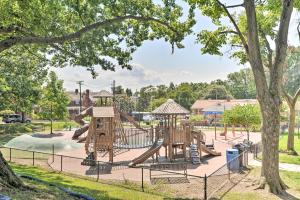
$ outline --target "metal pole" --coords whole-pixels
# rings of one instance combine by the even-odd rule
[[[143,174],[144,170],[143,172],[143,166],[142,168],[142,190],[144,193],[144,172]]]
[[[99,176],[100,170],[99,161],[97,161],[97,181],[99,181]]]
[[[205,173],[204,180],[204,200],[207,200],[207,176]]]
[[[52,118],[53,110],[52,104],[51,102],[50,109],[50,117],[51,121],[50,134],[53,134],[53,118],[52,120],[53,116]]]
[[[10,152],[9,150],[9,160],[11,163],[11,157],[12,159],[11,153],[12,155],[12,150],[13,149],[9,148]]]
[[[33,152],[33,167],[35,164],[34,160],[35,158],[35,152],[33,150],[32,154]]]
[[[82,111],[82,100],[81,87],[83,83],[83,81],[78,81],[77,84],[79,84],[79,91],[80,99],[79,97],[80,110],[80,114]]]
[[[217,139],[216,130],[216,113],[214,116],[215,120],[214,119],[215,124],[214,122],[215,126],[215,141]]]
[[[53,163],[54,161],[54,143],[52,146],[52,153]]]

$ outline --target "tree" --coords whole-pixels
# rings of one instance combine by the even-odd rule
[[[49,78],[48,78],[46,86],[43,88],[43,92],[42,97],[39,103],[40,109],[41,107],[41,111],[39,114],[42,118],[51,120],[51,134],[52,132],[52,121],[53,119],[57,119],[61,120],[65,119],[68,115],[67,105],[69,104],[70,100],[63,87],[63,80],[59,80],[55,72],[51,71],[49,74]]]
[[[159,99],[155,99],[152,101],[151,102],[148,109],[150,111],[152,111],[167,101],[167,99],[165,98],[157,98]]]
[[[93,66],[100,66],[105,70],[114,70],[117,65],[131,70],[132,66],[128,63],[131,59],[131,54],[146,40],[152,40],[162,38],[171,43],[173,48],[175,46],[182,49],[183,45],[179,43],[189,31],[191,26],[195,23],[191,16],[184,22],[182,22],[182,9],[172,1],[163,1],[162,4],[156,4],[149,0],[145,1],[137,0],[111,1],[112,0],[97,1],[81,1],[55,0],[46,2],[39,0],[28,1],[6,0],[2,0],[0,4],[0,53],[4,52],[10,49],[15,49],[23,45],[31,52],[34,48],[46,58],[52,60],[51,65],[60,67],[66,64],[83,66],[90,70],[93,76],[97,75]],[[190,16],[194,13],[190,12]]]
[[[250,68],[245,68],[247,69],[243,69],[238,72],[234,72],[227,75],[227,90],[232,94],[234,98],[239,99],[255,99],[256,97],[256,91],[253,73],[252,72]]]
[[[294,133],[295,127],[296,113],[295,108],[297,101],[298,98],[300,94],[300,49],[298,48],[290,47],[289,50],[289,56],[288,56],[286,68],[284,70],[283,94],[283,96],[288,104],[289,110],[289,122],[288,133],[287,150],[294,151],[295,153],[294,146]]]
[[[203,30],[198,35],[198,42],[203,44],[202,52],[217,55],[222,55],[221,50],[223,45],[228,45],[231,47],[232,57],[237,59],[242,63],[249,62],[253,73],[257,91],[257,95],[261,110],[263,122],[262,133],[262,143],[263,145],[261,179],[259,188],[264,188],[267,183],[271,192],[277,194],[281,194],[285,193],[286,186],[281,179],[279,173],[279,164],[278,147],[280,127],[280,117],[281,89],[283,74],[283,66],[286,59],[287,41],[291,16],[294,7],[300,8],[300,2],[291,0],[277,1],[269,0],[265,1],[243,0],[240,4],[234,5],[227,5],[219,0],[188,0],[189,4],[197,7],[201,10],[203,15],[210,17],[216,26],[216,30]],[[229,25],[220,21],[225,17],[229,21]],[[268,68],[269,76],[269,81],[264,67]],[[274,44],[275,48],[270,45],[271,39]],[[236,9],[234,13],[231,9]]]
[[[225,124],[236,125],[240,125],[246,129],[247,133],[247,138],[249,142],[249,133],[251,129],[260,125],[261,125],[261,116],[259,107],[255,105],[247,104],[245,105],[238,105],[234,107],[234,108],[230,110],[226,110],[224,113],[223,118]]]
[[[130,88],[126,88],[125,92],[128,97],[131,97],[133,94],[131,89]]]
[[[174,93],[174,97],[173,97],[176,102],[182,106],[189,110],[192,104],[194,103],[195,99],[193,95],[193,92],[190,84],[188,83],[182,83],[177,86],[175,91]]]
[[[0,89],[1,95],[0,100],[4,104],[0,103],[7,109],[10,109],[16,112],[22,112],[24,121],[24,113],[31,113],[33,106],[39,98],[42,84],[46,75],[46,71],[45,64],[35,57],[29,54],[21,52],[14,53],[10,53],[9,59],[6,57],[0,57]],[[26,187],[18,176],[16,176],[8,164],[3,157],[2,153],[0,151],[0,185],[4,187],[16,187],[25,189]],[[23,57],[20,60],[20,54]]]
[[[15,53],[11,54],[9,59],[6,57],[0,57],[0,75],[7,85],[6,90],[3,95],[4,100],[7,108],[16,112],[21,112],[23,121],[25,118],[25,114],[31,113],[34,105],[38,102],[41,92],[41,86],[44,82],[47,73],[47,69],[44,62],[40,62],[40,60],[26,53]],[[20,59],[20,54],[24,58]]]
[[[232,95],[226,90],[225,86],[221,85],[212,85],[210,86],[209,87],[207,93],[204,98],[207,99],[223,99],[232,98]]]

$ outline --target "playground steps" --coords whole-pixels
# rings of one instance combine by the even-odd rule
[[[88,155],[81,163],[81,165],[90,166],[95,166],[96,164],[96,162],[94,158],[94,153],[92,152],[89,154]]]
[[[201,163],[200,159],[200,155],[199,154],[197,145],[193,144],[191,146],[190,144],[190,148],[191,154],[192,164],[197,165],[195,164],[199,164]]]

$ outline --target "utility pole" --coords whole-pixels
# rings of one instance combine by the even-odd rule
[[[79,84],[79,93],[80,97],[79,101],[80,107],[80,114],[82,111],[82,94],[81,87],[84,81],[77,81],[77,84]]]

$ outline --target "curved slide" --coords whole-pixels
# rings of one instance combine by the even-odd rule
[[[132,160],[133,161],[129,163],[129,166],[136,166],[134,165],[139,164],[145,161],[160,150],[161,147],[163,146],[164,142],[163,140],[159,140],[155,142],[150,149],[149,149],[138,157]]]
[[[87,123],[83,120],[84,118],[84,117],[88,116],[92,116],[93,108],[92,106],[86,109],[82,112],[80,114],[76,115],[74,121],[81,125],[82,127],[76,130],[75,131],[73,137],[72,135],[72,139],[78,139],[79,135],[80,136],[89,129],[89,124],[85,124]]]
[[[200,145],[201,151],[202,151],[208,154],[215,156],[221,156],[221,152],[218,152],[205,146],[204,144],[201,143],[197,145]]]

